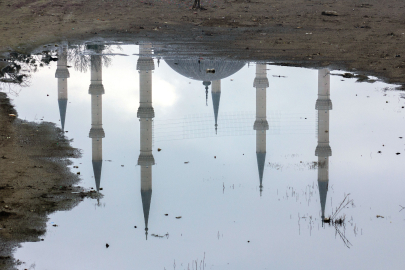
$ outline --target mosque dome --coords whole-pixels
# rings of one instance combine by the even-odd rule
[[[232,75],[241,69],[245,64],[244,62],[236,61],[213,60],[205,59],[201,60],[197,59],[183,59],[179,60],[165,60],[166,63],[175,71],[185,77],[196,80],[205,82],[209,82],[223,79]],[[215,70],[215,73],[211,73],[207,72],[207,69],[211,70]]]

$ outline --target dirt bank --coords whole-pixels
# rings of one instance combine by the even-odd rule
[[[112,38],[159,38],[174,42],[202,42],[210,48],[221,48],[222,55],[235,55],[243,59],[289,61],[296,61],[298,65],[314,66],[319,65],[337,65],[349,70],[355,69],[365,73],[383,78],[386,82],[402,84],[405,82],[405,53],[403,44],[405,40],[405,2],[401,0],[380,1],[372,0],[343,0],[337,1],[305,0],[201,0],[207,10],[199,11],[190,10],[192,0],[121,0],[0,0],[0,51],[14,50],[22,52],[26,52],[40,45],[67,39],[85,40],[103,37]],[[334,11],[327,14],[321,14],[326,11]]]
[[[44,122],[40,124],[23,121],[17,118],[17,114],[5,93],[0,93],[0,212],[0,269],[13,269],[15,262],[12,256],[12,252],[21,242],[32,241],[41,241],[41,236],[45,234],[47,217],[52,212],[71,209],[86,197],[96,197],[95,192],[86,192],[82,188],[71,186],[79,181],[78,175],[71,173],[66,166],[71,162],[66,158],[74,158],[80,156],[79,150],[71,147],[69,142],[64,136],[62,131],[53,124]]]

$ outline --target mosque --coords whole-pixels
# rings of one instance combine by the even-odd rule
[[[137,64],[137,69],[139,73],[139,107],[137,113],[140,124],[140,152],[137,163],[141,168],[140,176],[142,205],[144,217],[146,240],[148,235],[148,224],[150,208],[152,197],[152,166],[156,164],[152,151],[152,137],[153,119],[155,115],[152,103],[152,75],[154,68],[153,49],[151,44],[141,44]],[[221,80],[237,72],[246,64],[242,62],[232,61],[193,59],[195,60],[164,60],[172,69],[183,76],[192,79],[202,81],[206,91],[206,99],[208,99],[208,89],[211,85],[211,93],[214,111],[216,133],[218,128],[218,115],[221,91]],[[318,158],[318,182],[322,215],[323,220],[325,217],[325,207],[329,181],[328,168],[331,151],[329,144],[329,112],[332,108],[332,103],[330,99],[330,75],[328,69],[320,69],[318,73],[318,98],[316,102],[316,110],[318,110],[318,144],[314,153]],[[88,45],[87,49],[96,53],[91,56],[91,80],[89,91],[91,98],[91,128],[88,136],[92,139],[92,160],[96,189],[100,190],[102,162],[102,139],[106,136],[102,124],[102,97],[105,92],[102,81],[102,57],[101,53],[104,47],[100,45]],[[256,89],[256,118],[253,124],[253,128],[256,132],[256,154],[259,180],[260,194],[262,196],[263,184],[263,177],[266,155],[266,133],[269,128],[266,113],[266,92],[269,85],[267,74],[266,64],[256,63],[256,75],[252,86]],[[58,60],[55,76],[58,80],[58,99],[62,130],[64,129],[68,95],[67,90],[67,78],[69,78],[69,72],[67,68],[67,47],[63,47]],[[206,71],[215,69],[215,73]]]

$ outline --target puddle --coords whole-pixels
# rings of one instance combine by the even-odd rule
[[[81,174],[81,186],[100,191],[104,195],[99,201],[86,199],[70,211],[57,212],[49,216],[44,241],[24,244],[15,253],[15,258],[23,262],[17,269],[132,269],[183,269],[313,269],[328,265],[328,269],[352,269],[361,262],[363,268],[374,269],[383,263],[386,269],[396,269],[403,264],[403,234],[405,213],[400,205],[404,206],[403,166],[405,153],[404,100],[395,87],[370,78],[326,67],[319,69],[280,66],[267,62],[243,62],[226,59],[170,54],[165,47],[146,43],[141,45],[56,47],[46,66],[26,71],[25,87],[14,85],[2,90],[8,93],[21,119],[37,122],[47,121],[56,123],[82,152],[81,159],[73,159],[72,172]]]

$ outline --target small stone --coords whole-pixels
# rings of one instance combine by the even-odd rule
[[[320,14],[327,16],[338,16],[338,13],[335,11],[324,11]]]

